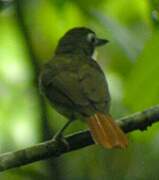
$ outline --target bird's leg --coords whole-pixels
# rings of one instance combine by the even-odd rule
[[[67,149],[69,149],[69,145],[65,138],[64,138],[63,134],[65,129],[69,126],[72,121],[70,120],[68,121],[67,121],[61,129],[53,136],[52,140],[55,141],[64,143],[66,145]]]
[[[61,136],[63,139],[63,133],[65,129],[69,126],[72,121],[68,120],[70,121],[67,121],[64,125],[53,137],[54,141],[55,140],[61,139]]]

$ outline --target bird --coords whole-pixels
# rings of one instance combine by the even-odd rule
[[[95,143],[100,145],[107,149],[118,148],[126,148],[128,145],[128,139],[126,135],[112,117],[109,111],[110,107],[110,95],[107,80],[105,75],[101,67],[93,57],[93,55],[97,47],[107,44],[109,41],[105,39],[98,38],[95,32],[90,29],[86,27],[74,27],[66,32],[61,38],[58,43],[55,49],[53,57],[44,65],[40,74],[39,83],[42,94],[47,98],[49,102],[55,110],[67,118],[68,120],[60,130],[56,134],[53,138],[57,140],[58,138],[63,136],[64,131],[72,122],[76,120],[80,120],[87,123],[92,137]]]

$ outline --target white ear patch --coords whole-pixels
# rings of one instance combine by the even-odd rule
[[[96,39],[96,35],[93,33],[88,33],[87,37],[87,41],[91,43],[95,43]]]
[[[98,53],[97,50],[94,50],[92,57],[93,60],[97,60]]]

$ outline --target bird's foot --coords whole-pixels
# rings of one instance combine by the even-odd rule
[[[61,144],[65,146],[67,152],[68,150],[69,152],[70,147],[68,142],[65,137],[61,134],[58,133],[54,135],[52,139],[52,141],[56,142],[56,143],[61,145]]]

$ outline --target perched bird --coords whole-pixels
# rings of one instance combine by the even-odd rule
[[[96,143],[101,145],[106,148],[113,148],[115,147],[124,148],[128,145],[128,141],[126,136],[124,133],[112,118],[110,114],[109,115],[110,98],[107,81],[103,72],[101,68],[93,58],[93,54],[96,47],[106,44],[109,40],[101,39],[97,38],[96,34],[91,30],[87,28],[83,27],[77,27],[70,30],[60,39],[55,51],[53,58],[47,63],[45,65],[40,75],[40,87],[42,92],[47,98],[53,107],[55,109],[64,116],[68,118],[67,122],[64,126],[57,134],[55,139],[59,138],[68,125],[73,121],[77,119],[80,119],[88,123],[92,137]]]

